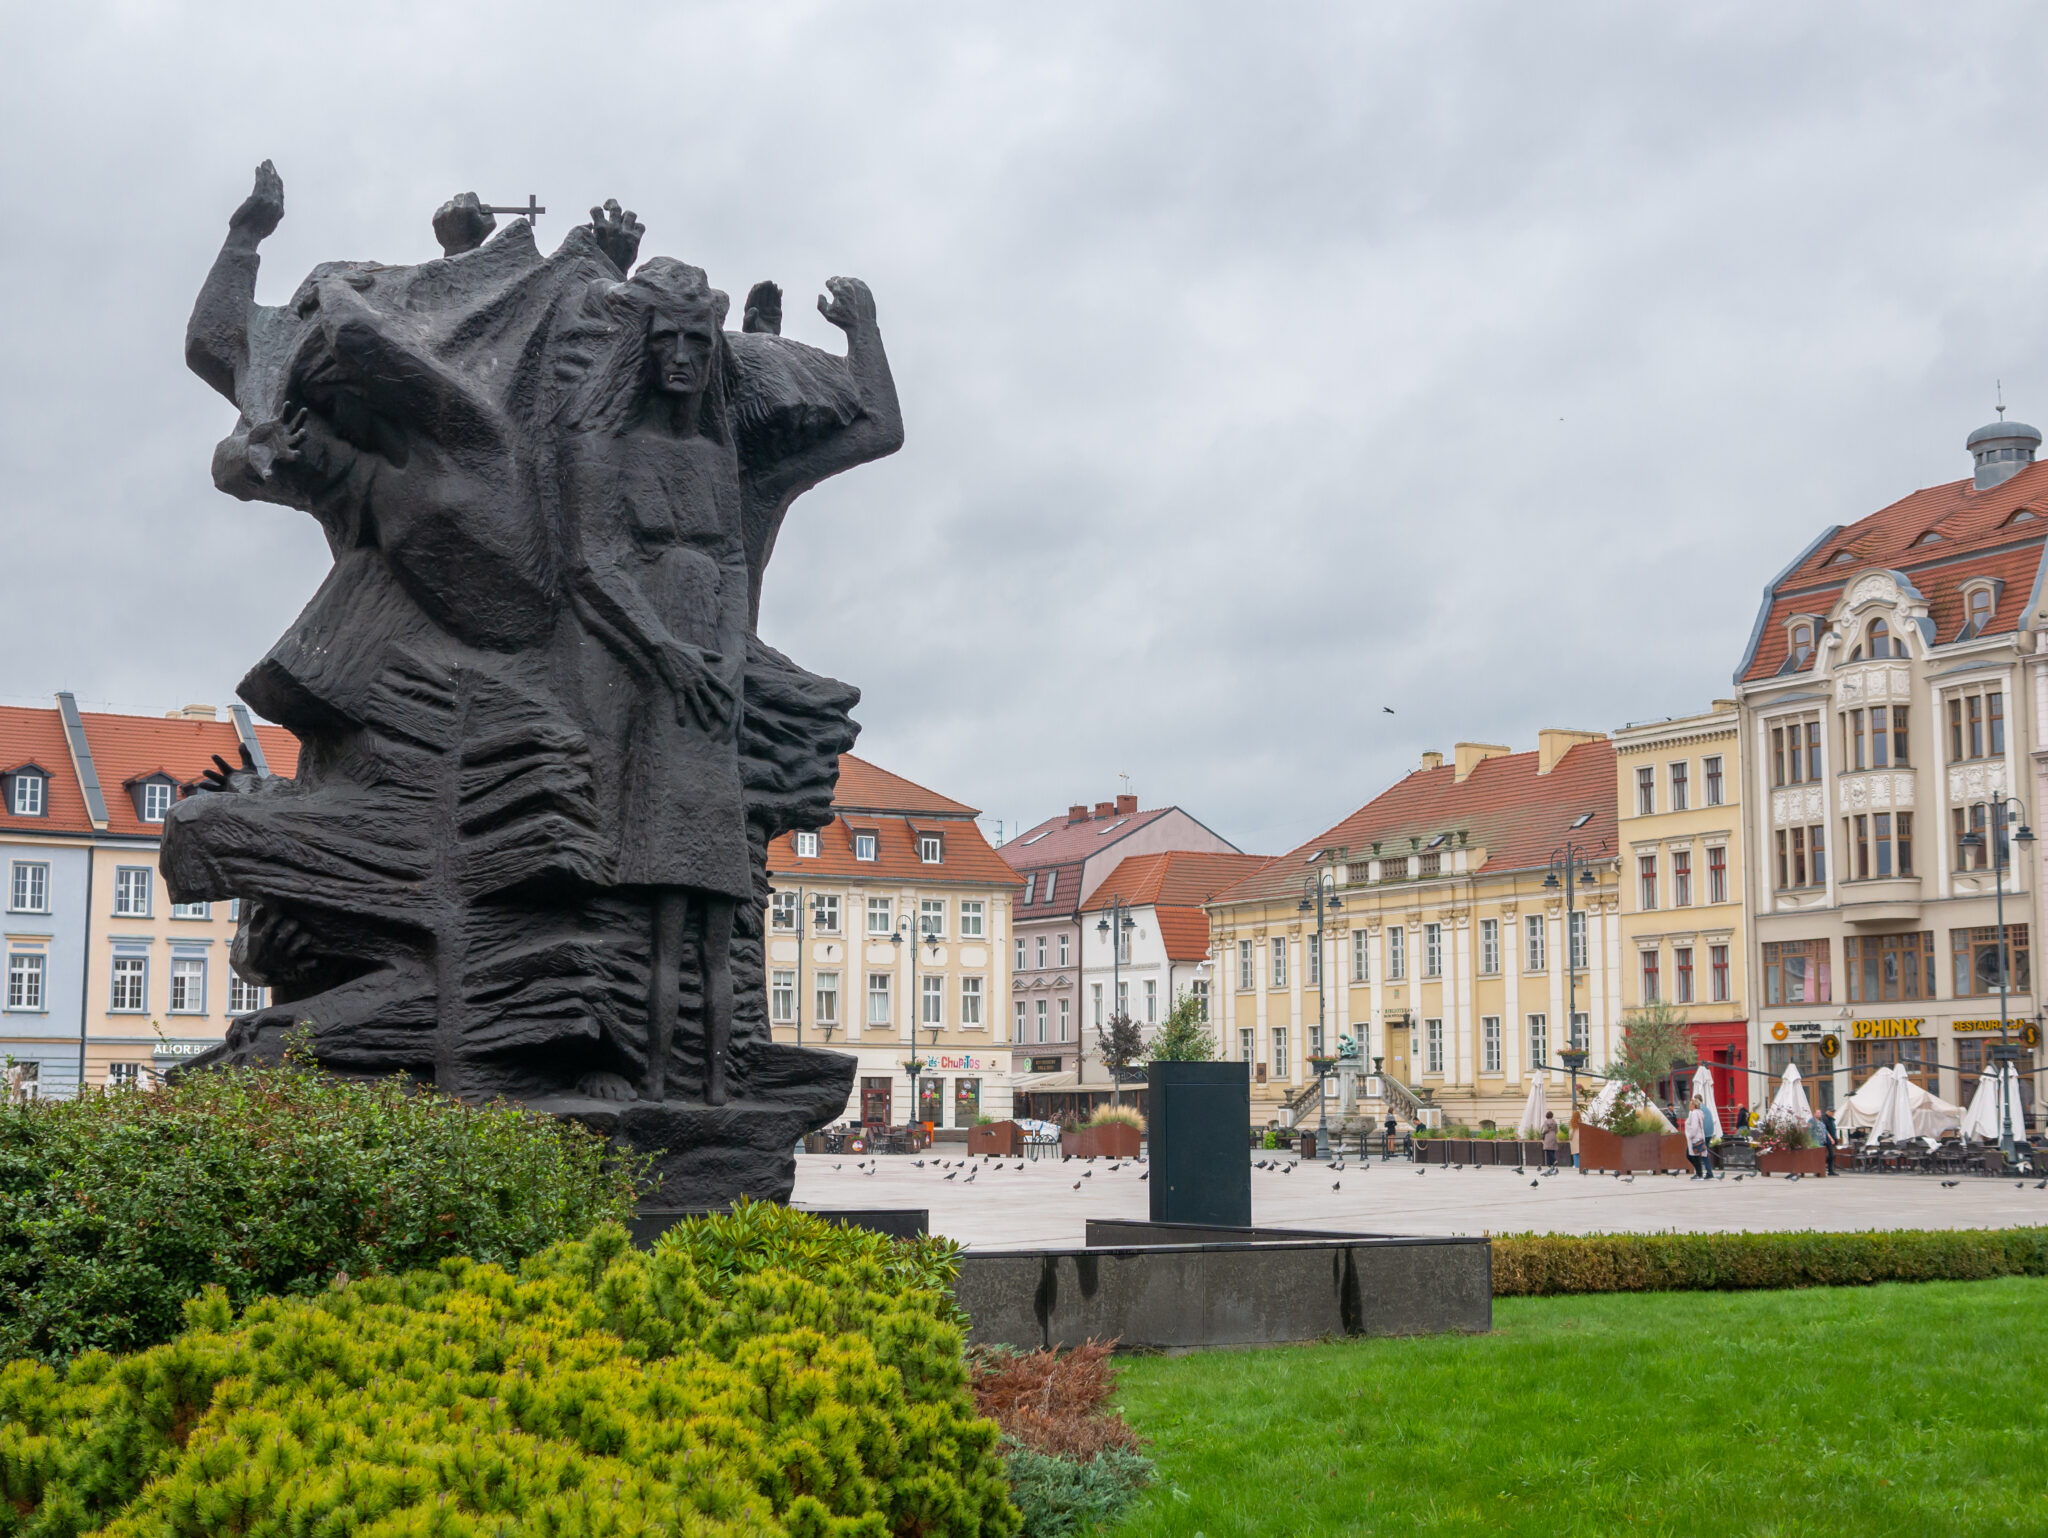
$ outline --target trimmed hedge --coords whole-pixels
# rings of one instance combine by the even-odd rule
[[[335,1285],[313,1298],[264,1298],[236,1319],[218,1287],[187,1307],[188,1329],[173,1341],[125,1359],[89,1352],[64,1373],[28,1360],[0,1369],[0,1534],[64,1538],[92,1530],[121,1535],[348,1534],[355,1538],[668,1538],[862,1538],[1017,1533],[993,1423],[975,1416],[950,1284],[953,1251],[940,1240],[909,1246],[778,1208],[745,1204],[731,1216],[678,1225],[649,1255],[634,1251],[616,1224],[530,1259],[518,1274],[453,1258],[433,1270]]]
[[[1777,1232],[1495,1236],[1492,1240],[1494,1296],[1538,1296],[1576,1293],[1770,1289],[1860,1285],[1894,1281],[1972,1280],[2014,1275],[2048,1276],[2048,1227],[2004,1230],[1913,1230],[1858,1232]]]
[[[607,1164],[604,1142],[583,1129],[508,1106],[474,1107],[395,1082],[354,1083],[291,1065],[258,1071],[197,1073],[156,1092],[118,1091],[0,1109],[0,1357],[35,1356],[57,1363],[85,1349],[133,1350],[163,1342],[180,1330],[182,1304],[210,1283],[220,1285],[235,1308],[263,1294],[316,1292],[336,1276],[410,1270],[456,1254],[505,1265],[632,1212],[633,1172]]]

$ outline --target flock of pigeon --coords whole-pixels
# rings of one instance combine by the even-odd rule
[[[1010,1167],[1007,1159],[983,1154],[977,1159],[972,1157],[954,1160],[917,1158],[910,1167],[921,1169],[932,1166],[935,1174],[941,1170],[949,1171],[941,1177],[948,1182],[957,1179],[964,1169],[967,1173],[962,1185],[973,1184],[981,1173],[1001,1174],[1008,1166],[1021,1173],[1027,1166],[1023,1160]],[[1120,1172],[1126,1164],[1143,1167],[1148,1161],[1141,1157],[1117,1160],[1108,1164],[1105,1173],[1113,1175]],[[878,1161],[872,1158],[855,1163],[854,1168],[864,1174],[874,1175]],[[1081,1190],[1083,1180],[1092,1178],[1096,1171],[1089,1167],[1073,1184],[1073,1190]],[[1140,1183],[1149,1180],[1150,1169],[1146,1169],[1136,1177]],[[1063,1155],[1060,1163],[1074,1162],[1076,1155]],[[1090,1156],[1082,1162],[1092,1166],[1098,1161]],[[830,1166],[836,1171],[843,1167],[843,1160]]]

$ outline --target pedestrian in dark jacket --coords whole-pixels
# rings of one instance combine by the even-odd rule
[[[1559,1140],[1559,1129],[1555,1113],[1547,1110],[1542,1129],[1541,1137],[1545,1168],[1550,1168],[1556,1165]]]

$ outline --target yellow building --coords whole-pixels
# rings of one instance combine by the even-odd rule
[[[1732,1121],[1734,1107],[1769,1099],[1751,1073],[1744,883],[1739,709],[1733,700],[1718,700],[1707,713],[1624,728],[1614,735],[1619,837],[1622,856],[1620,916],[1624,1003],[1628,1008],[1661,1003],[1680,1010],[1702,1062],[1712,1065],[1718,1109]],[[1672,1099],[1668,1082],[1660,1099]]]
[[[1622,1004],[1615,829],[1615,752],[1602,734],[1546,729],[1533,753],[1476,743],[1459,744],[1449,766],[1439,753],[1344,821],[1236,883],[1208,904],[1220,1053],[1252,1064],[1254,1125],[1312,1112],[1317,1094],[1308,1058],[1338,1050],[1338,1036],[1351,1036],[1389,1080],[1386,1100],[1362,1108],[1370,1118],[1390,1108],[1407,1121],[1426,1103],[1454,1122],[1511,1121],[1527,1096],[1531,1074],[1575,1038],[1603,1063],[1614,1050]],[[1590,856],[1593,881],[1575,886],[1570,902],[1545,880],[1567,845]],[[1320,935],[1315,891],[1326,886]]]
[[[975,810],[849,755],[842,755],[832,823],[822,830],[782,835],[769,846],[770,903],[767,964],[770,1020],[775,1040],[849,1052],[859,1062],[845,1118],[883,1126],[921,1119],[955,1134],[983,1116],[999,1120],[1011,1114],[1013,1077],[1009,1040],[1011,900],[1022,881],[982,835]],[[914,1106],[905,1063],[919,1062]]]

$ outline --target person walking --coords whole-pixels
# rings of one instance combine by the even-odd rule
[[[1685,1121],[1685,1133],[1689,1159],[1694,1169],[1693,1179],[1713,1179],[1713,1171],[1707,1145],[1706,1118],[1703,1099],[1695,1095]]]
[[[1554,1112],[1547,1111],[1542,1127],[1541,1138],[1545,1168],[1554,1168],[1556,1164],[1559,1138],[1559,1130]]]
[[[1838,1139],[1832,1112],[1824,1110],[1813,1119],[1814,1135],[1825,1153],[1825,1171],[1828,1176],[1835,1175],[1835,1156]]]
[[[1393,1144],[1397,1128],[1397,1120],[1395,1115],[1390,1109],[1386,1115],[1384,1123],[1383,1160],[1392,1158]]]

